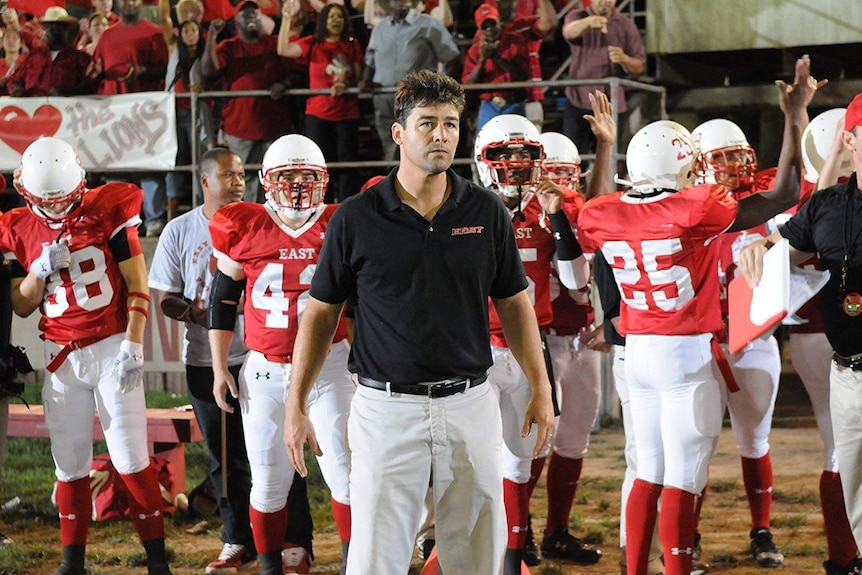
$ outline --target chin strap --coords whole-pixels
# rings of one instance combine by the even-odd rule
[[[522,186],[519,182],[517,185],[517,204],[511,221],[519,221],[523,222],[526,221],[526,217],[521,209],[523,193]]]

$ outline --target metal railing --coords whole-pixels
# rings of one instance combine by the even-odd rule
[[[619,105],[618,88],[655,93],[659,99],[660,119],[666,119],[666,88],[652,84],[614,77],[608,77],[599,79],[534,81],[501,83],[481,83],[465,85],[464,90],[481,92],[493,90],[533,88],[564,88],[568,87],[605,85],[609,86],[610,100],[613,108],[615,122],[619,123]],[[253,97],[271,97],[270,92],[266,90],[246,90],[244,91],[210,91],[198,93],[193,92],[176,94],[177,98],[187,98],[191,100],[191,123],[195,128],[192,133],[199,134],[198,121],[200,116],[198,103],[203,100],[218,98]],[[374,160],[370,161],[326,162],[329,169],[347,168],[388,168],[398,165],[398,161]],[[197,172],[201,143],[198,138],[192,138],[190,143],[192,164],[176,166],[173,171]],[[329,95],[329,89],[291,89],[284,92],[282,98],[292,96]],[[397,87],[378,87],[371,91],[361,92],[356,88],[347,89],[345,93],[358,95],[360,99],[370,98],[374,94],[395,92]],[[613,166],[626,157],[619,149],[620,143],[616,142],[612,159],[610,174],[614,173]],[[464,166],[473,164],[472,158],[456,157],[453,166]],[[260,169],[260,164],[245,164],[246,171]],[[100,169],[98,173],[108,173],[112,171],[132,172],[128,168],[120,170]],[[595,158],[594,154],[581,154],[582,160],[590,161]],[[193,207],[197,204],[197,193],[191,195]],[[609,181],[607,190],[613,188],[615,183]]]

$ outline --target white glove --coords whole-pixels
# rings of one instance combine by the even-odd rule
[[[144,363],[143,358],[143,344],[132,342],[128,340],[124,340],[120,346],[120,351],[113,364],[112,375],[116,376],[118,380],[118,387],[122,393],[127,393],[142,384],[143,380]]]
[[[41,255],[31,263],[30,270],[42,279],[46,279],[54,273],[62,269],[69,267],[71,262],[71,254],[66,241],[62,240],[54,243],[44,243],[42,249]]]

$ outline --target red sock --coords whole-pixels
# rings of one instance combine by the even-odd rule
[[[503,482],[504,490],[504,500],[506,512],[508,531],[507,549],[523,549],[525,545],[529,508],[529,495],[527,483],[519,484],[505,478]]]
[[[639,479],[635,479],[626,505],[626,553],[627,575],[646,575],[652,538],[658,513],[657,506],[659,497],[662,492],[662,486]]]
[[[70,482],[58,481],[55,497],[59,513],[62,545],[86,545],[88,530],[92,512],[92,505],[89,476]]]
[[[696,495],[692,493],[675,488],[665,487],[662,492],[662,499],[659,523],[659,534],[664,551],[665,575],[689,575],[691,571],[694,534]]]
[[[581,474],[583,462],[583,458],[572,459],[561,456],[554,452],[551,456],[548,468],[547,481],[548,505],[545,532],[550,532],[568,526],[569,517]]]
[[[694,528],[695,532],[699,532],[699,522],[703,505],[708,488],[708,482],[707,484],[699,495],[696,500],[695,507],[695,513]]]
[[[266,513],[257,510],[251,505],[249,505],[249,514],[253,538],[257,552],[260,554],[279,552],[284,548],[284,535],[287,529],[288,515],[287,505],[277,512],[271,513]]]
[[[749,504],[753,529],[770,527],[771,508],[773,487],[773,472],[770,454],[769,453],[758,459],[753,459],[742,457],[742,470],[745,489]]]
[[[540,477],[545,465],[547,457],[540,457],[533,460],[531,464],[531,475],[527,484],[528,486],[528,498],[530,498]]]
[[[846,565],[857,556],[858,550],[847,515],[843,493],[840,482],[840,474],[824,471],[820,478],[820,497],[828,548],[828,555],[830,559],[842,565]]]
[[[350,543],[351,523],[351,509],[350,505],[341,503],[331,498],[333,516],[341,541],[346,543]]]
[[[163,515],[164,503],[158,482],[156,470],[151,464],[145,470],[132,474],[119,474],[128,491],[131,517],[137,531],[142,541],[147,541],[160,538],[164,540],[165,534]]]

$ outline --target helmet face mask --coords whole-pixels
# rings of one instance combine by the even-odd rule
[[[553,181],[559,185],[574,189],[579,185],[581,174],[581,162],[578,150],[573,142],[565,135],[555,132],[545,132],[540,135],[546,156],[542,166],[545,174]]]
[[[536,185],[541,177],[541,148],[518,143],[513,143],[506,146],[487,149],[485,153],[485,162],[488,166],[493,182],[505,193],[511,187]]]
[[[720,184],[732,189],[753,183],[758,164],[755,151],[749,146],[734,146],[711,151],[701,152],[699,159],[699,171],[705,176],[711,175],[712,183]]]
[[[34,214],[47,221],[51,225],[60,225],[73,217],[81,205],[86,188],[85,172],[77,154],[69,144],[57,138],[42,138],[29,145],[23,155],[16,184],[17,188]]]
[[[494,117],[482,128],[476,138],[474,148],[474,157],[481,182],[486,187],[495,188],[504,195],[515,197],[519,194],[519,188],[537,185],[542,175],[542,162],[544,158],[544,151],[537,128],[526,117],[510,114]]]
[[[259,177],[265,193],[268,205],[274,210],[292,218],[306,217],[323,204],[329,178],[323,155],[318,146],[307,137],[296,134],[289,134],[280,138],[270,146],[264,157]]]
[[[758,167],[758,162],[755,151],[750,145],[743,131],[733,122],[723,119],[714,119],[703,123],[692,132],[699,147],[698,168],[705,182],[720,184],[732,190],[753,183]]]

